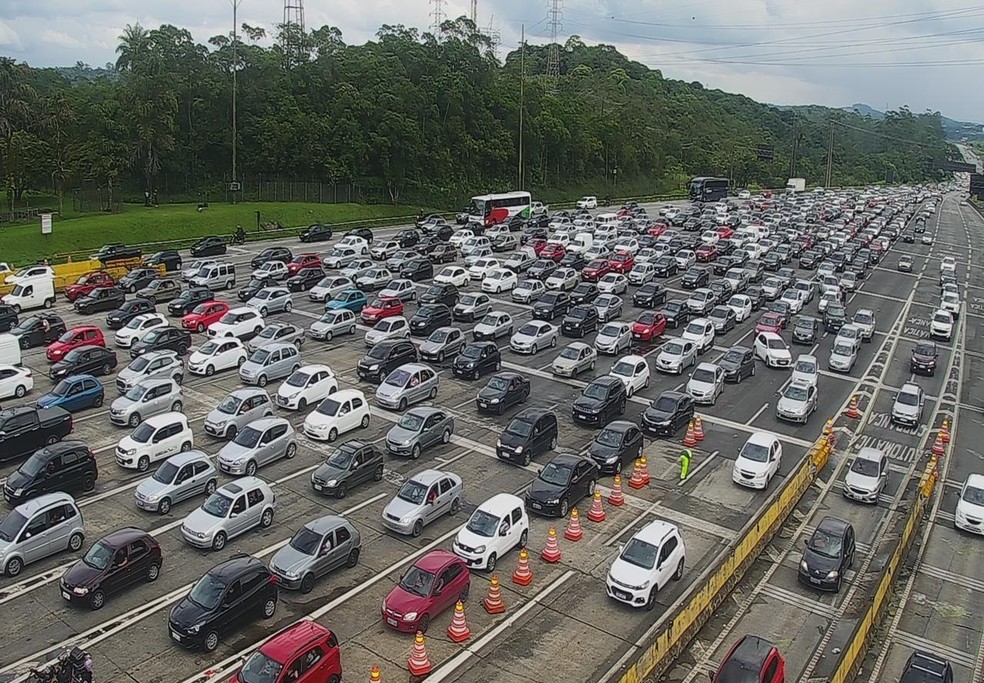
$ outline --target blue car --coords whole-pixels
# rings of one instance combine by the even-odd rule
[[[345,309],[358,313],[367,305],[368,301],[365,293],[355,288],[343,290],[332,299],[327,302],[325,308],[326,311]]]
[[[104,402],[104,387],[94,376],[87,374],[71,375],[62,380],[48,393],[38,398],[35,404],[40,408],[60,407],[71,413],[90,408],[99,408]]]

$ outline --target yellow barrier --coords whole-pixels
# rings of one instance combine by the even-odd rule
[[[928,502],[931,498],[938,478],[937,457],[933,456],[922,475],[919,483],[917,499],[913,504],[898,543],[884,569],[877,589],[867,611],[859,623],[850,642],[844,649],[837,667],[830,679],[830,683],[846,683],[853,679],[866,654],[869,636],[878,626],[900,566],[908,553],[922,520]]]
[[[720,563],[710,576],[691,597],[688,603],[666,619],[666,624],[656,638],[620,677],[620,683],[640,683],[653,674],[659,675],[671,665],[674,659],[709,618],[778,530],[829,459],[832,445],[825,437],[821,437],[787,482],[773,503],[749,524],[729,555]]]

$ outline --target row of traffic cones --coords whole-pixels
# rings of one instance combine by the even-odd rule
[[[701,418],[699,415],[689,421],[687,431],[683,440],[683,445],[688,448],[694,447],[705,438]]]
[[[409,671],[414,676],[418,677],[425,676],[431,672],[432,666],[426,651],[425,638],[423,633],[418,631],[415,636],[414,643],[409,657],[407,661]],[[455,643],[461,643],[471,638],[471,633],[465,618],[463,603],[459,600],[456,604],[451,623],[447,630],[448,638]],[[379,683],[381,679],[381,674],[378,666],[373,666],[370,672],[370,683]],[[493,577],[493,582],[498,590],[497,578]],[[499,600],[501,604],[501,594]]]

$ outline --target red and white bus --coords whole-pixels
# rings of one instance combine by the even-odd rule
[[[507,222],[510,218],[517,215],[523,218],[529,218],[531,214],[531,197],[530,192],[516,191],[507,193],[476,196],[472,198],[468,211],[468,222],[480,224],[487,227]]]

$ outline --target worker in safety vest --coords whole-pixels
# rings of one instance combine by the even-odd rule
[[[691,449],[684,449],[679,459],[680,465],[680,480],[682,481],[686,479],[689,472],[691,460],[693,456],[693,453]]]

